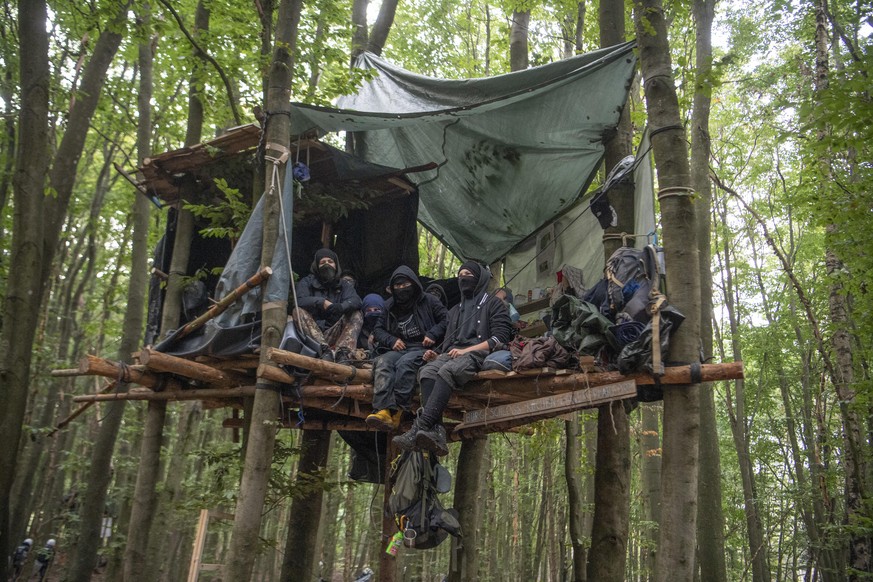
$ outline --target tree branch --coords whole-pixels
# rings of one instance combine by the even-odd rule
[[[210,63],[214,67],[221,78],[225,87],[235,122],[238,126],[242,124],[233,90],[229,80],[223,69],[217,61],[207,52],[200,46],[187,29],[178,13],[167,0],[159,0],[162,5],[170,12],[176,21],[180,30],[185,36],[199,55]]]

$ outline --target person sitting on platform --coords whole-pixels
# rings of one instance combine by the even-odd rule
[[[442,339],[446,329],[447,315],[445,306],[434,296],[425,292],[416,273],[408,266],[400,266],[392,274],[389,285],[392,296],[386,303],[386,316],[378,321],[374,333],[377,350],[387,350],[374,361],[374,384],[373,413],[365,419],[367,424],[378,429],[391,431],[398,429],[404,409],[409,410],[416,381],[416,373],[423,363],[422,357],[426,350],[437,345]]]
[[[508,311],[503,301],[487,292],[490,275],[488,268],[474,261],[465,261],[458,270],[458,281],[462,296],[461,303],[449,310],[446,334],[441,354],[429,349],[422,357],[427,362],[419,372],[422,397],[422,410],[409,431],[394,438],[393,443],[402,450],[426,449],[441,457],[448,454],[445,429],[442,423],[442,415],[448,403],[452,390],[458,389],[471,380],[480,369],[484,358],[492,351],[510,340],[512,326]]]
[[[385,302],[381,295],[373,293],[366,295],[363,299],[363,325],[358,338],[357,349],[366,351],[371,358],[376,356],[375,329],[385,314]]]
[[[331,361],[350,361],[354,352],[363,322],[363,317],[361,311],[362,301],[355,291],[353,284],[341,279],[341,270],[337,255],[331,250],[324,248],[317,251],[310,269],[310,274],[300,280],[297,286],[297,307],[294,311],[294,319],[301,331],[322,345],[322,358]]]

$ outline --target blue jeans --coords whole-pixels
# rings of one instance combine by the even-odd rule
[[[409,410],[413,392],[415,388],[417,371],[423,364],[422,354],[426,351],[422,348],[412,348],[405,350],[388,352],[378,357],[374,363],[374,389],[373,406],[374,410],[392,409],[397,410]]]

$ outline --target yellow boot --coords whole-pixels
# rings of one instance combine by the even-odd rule
[[[392,432],[398,430],[401,420],[402,412],[398,410],[393,412],[387,409],[383,409],[367,416],[365,421],[367,425],[380,430]]]

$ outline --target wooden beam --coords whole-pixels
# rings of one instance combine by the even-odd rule
[[[534,379],[510,373],[500,379],[492,378],[486,381],[473,381],[465,386],[464,391],[470,396],[494,390],[497,385],[501,394],[508,395],[524,400],[528,398],[577,390],[588,387],[610,384],[627,380],[633,380],[639,385],[654,385],[655,381],[651,374],[643,373],[624,375],[617,371],[590,373],[586,372],[549,376],[541,376]],[[710,382],[743,378],[743,362],[732,362],[720,364],[701,364],[699,382]],[[692,383],[691,366],[674,366],[665,368],[665,373],[660,379],[661,385],[686,385]]]
[[[119,400],[174,401],[200,400],[216,398],[225,399],[241,398],[255,395],[255,386],[247,386],[238,388],[218,388],[175,390],[167,390],[160,392],[155,392],[151,390],[135,389],[126,392],[102,394],[93,394],[74,396],[72,402],[95,402]]]
[[[209,365],[159,352],[147,346],[139,353],[139,359],[147,368],[159,372],[168,372],[208,384],[212,387],[218,388],[244,385],[252,383],[251,379],[240,377],[231,373],[217,369]]]
[[[507,427],[517,426],[537,420],[556,417],[566,413],[588,408],[592,408],[611,401],[635,398],[637,394],[636,384],[632,379],[622,382],[604,385],[566,393],[529,400],[522,402],[470,411],[465,414],[463,422],[455,428],[463,435],[463,430],[491,425]]]
[[[269,267],[263,267],[246,281],[212,306],[204,313],[185,325],[181,330],[174,335],[174,339],[183,338],[204,325],[209,321],[225,311],[239,299],[253,289],[259,286],[267,280],[272,274],[272,269]]]
[[[84,375],[78,368],[73,368],[69,369],[56,369],[51,371],[50,374],[53,377],[78,377]]]
[[[276,348],[267,348],[267,358],[274,362],[301,368],[312,371],[315,375],[330,379],[336,382],[350,383],[371,383],[373,376],[371,369],[359,369],[354,367],[305,356]]]
[[[202,554],[204,549],[209,518],[209,511],[205,509],[201,509],[198,521],[192,553],[192,557],[190,562],[187,582],[197,582],[202,561]]]
[[[118,362],[101,358],[91,355],[87,355],[79,361],[79,371],[84,375],[97,375],[115,379],[124,383],[132,383],[154,389],[179,390],[183,387],[183,383],[177,379],[158,374],[148,370],[144,366],[128,365],[122,365]]]
[[[293,420],[280,420],[278,425],[282,428],[309,430],[337,430],[360,431],[379,432],[359,419],[350,418],[346,419],[307,419],[301,424]],[[242,428],[243,419],[225,418],[221,425],[226,428]]]

